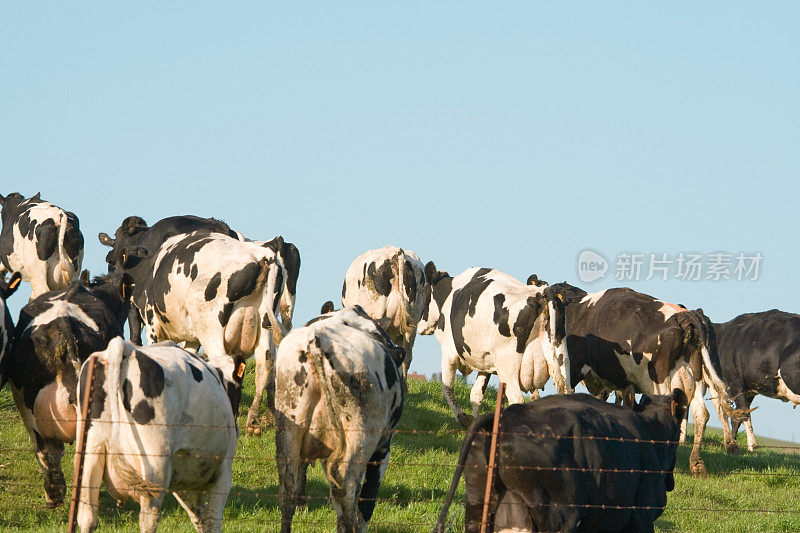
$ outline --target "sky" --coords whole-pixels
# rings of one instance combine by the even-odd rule
[[[565,280],[591,291],[622,285],[692,308],[701,307],[714,322],[773,308],[798,313],[797,203],[800,198],[800,67],[800,4],[793,2],[646,2],[481,3],[444,2],[168,3],[0,3],[0,193],[35,194],[77,213],[86,242],[84,268],[102,274],[106,249],[96,240],[98,231],[112,234],[124,217],[137,214],[151,223],[174,214],[220,217],[248,237],[261,240],[280,234],[299,247],[302,259],[294,324],[306,322],[328,298],[339,304],[342,281],[349,262],[365,250],[391,244],[411,249],[453,275],[473,266],[490,266],[525,280],[531,272],[552,283]],[[618,254],[699,255],[705,260],[714,253],[762,255],[758,280],[715,280],[650,279],[616,279]],[[762,397],[753,416],[757,434],[794,440],[790,405]],[[440,369],[440,350],[434,337],[418,338],[411,369],[428,375]],[[607,277],[587,284],[578,277],[577,257],[588,248],[608,261]],[[15,315],[28,297],[22,290],[8,302]]]

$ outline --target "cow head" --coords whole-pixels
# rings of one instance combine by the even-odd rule
[[[566,320],[565,307],[558,293],[546,285],[537,296],[539,307],[539,318],[543,323],[551,349],[551,353],[547,355],[549,371],[559,393],[573,393],[574,391],[571,381],[570,362],[566,339]]]
[[[659,459],[661,470],[666,471],[665,479],[666,491],[672,491],[675,485],[673,472],[676,461],[676,453],[680,431],[680,427],[689,405],[689,401],[685,393],[676,387],[670,395],[664,396],[649,396],[643,395],[639,403],[633,405],[634,411],[640,414],[648,429],[648,433],[654,440],[658,441],[655,447]]]
[[[102,232],[98,234],[100,243],[113,248],[107,253],[106,260],[109,266],[109,272],[112,272],[119,268],[126,268],[121,264],[123,254],[126,249],[136,249],[142,234],[149,229],[145,220],[137,216],[130,216],[125,219],[115,233],[115,238],[111,238],[108,234]]]
[[[550,288],[557,294],[559,298],[566,306],[578,302],[584,298],[588,293],[581,289],[570,284],[565,281],[565,282],[550,285]]]
[[[433,333],[441,317],[441,310],[444,303],[452,290],[452,277],[446,272],[438,270],[432,260],[425,265],[425,270],[424,270],[426,281],[423,288],[422,299],[422,315],[417,330],[420,335],[429,335]]]
[[[15,209],[26,199],[20,193],[14,192],[4,196],[0,195],[0,217],[2,220],[4,226],[10,223],[10,218],[14,217],[13,213],[17,210]]]
[[[246,367],[246,359],[240,354],[235,354],[232,356],[225,355],[221,356],[210,357],[208,361],[209,366],[215,369],[226,392],[229,398],[234,418],[238,416],[239,407],[241,399],[241,391],[243,378]]]
[[[18,272],[14,272],[6,283],[5,279],[0,280],[0,298],[6,300],[16,291],[20,284],[21,280],[21,274]]]
[[[330,313],[334,311],[334,306],[333,302],[329,300],[324,303],[321,308],[320,314],[325,314]]]
[[[67,317],[60,316],[48,323],[35,326],[32,331],[30,337],[37,357],[46,368],[54,375],[70,376],[76,378],[67,380],[71,384],[76,385],[81,362],[79,358],[77,344],[72,331],[72,327]],[[73,388],[70,392],[70,402],[75,391]]]
[[[540,287],[547,286],[547,282],[543,281],[545,280],[540,280],[536,274],[531,274],[528,278],[526,282],[527,285],[530,285]]]

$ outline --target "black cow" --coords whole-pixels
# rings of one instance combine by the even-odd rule
[[[14,331],[11,348],[3,361],[2,373],[9,381],[14,399],[25,426],[35,447],[36,455],[45,476],[45,491],[48,505],[55,506],[62,503],[66,487],[60,463],[65,443],[75,440],[77,417],[77,382],[81,364],[95,351],[104,350],[111,339],[122,335],[124,323],[128,313],[131,288],[129,276],[114,274],[96,278],[87,284],[85,278],[74,282],[65,290],[45,293],[23,307]]]
[[[722,401],[715,404],[720,412],[733,413],[725,385],[712,365],[717,350],[713,326],[700,309],[690,311],[682,306],[665,302],[627,288],[615,288],[589,294],[567,284],[559,284],[552,287],[562,295],[566,305],[567,345],[571,360],[571,387],[585,378],[596,389],[624,390],[630,388],[645,395],[668,394],[673,388],[682,388],[691,399],[695,432],[690,462],[693,475],[704,475],[706,471],[700,453],[702,438],[709,416],[703,398],[707,382]],[[735,449],[729,430],[724,428],[724,439],[729,452]]]
[[[124,219],[112,238],[105,233],[99,233],[98,237],[101,243],[111,248],[106,257],[109,272],[124,270],[130,273],[135,281],[139,281],[148,273],[142,271],[141,258],[155,252],[170,237],[180,234],[187,234],[197,231],[204,231],[222,233],[235,238],[241,237],[224,222],[213,218],[206,218],[190,215],[184,215],[165,218],[157,222],[150,228],[142,217],[130,216]],[[130,338],[137,346],[142,344],[141,336],[143,323],[136,308],[132,308],[128,319]]]
[[[2,230],[0,234],[0,277],[7,272],[20,272],[23,281],[30,281],[32,289],[31,300],[50,290],[57,290],[66,288],[72,280],[76,279],[80,271],[83,255],[84,240],[79,228],[79,222],[76,215],[41,199],[38,193],[27,200],[20,193],[12,193],[4,197],[0,195]]]
[[[5,377],[2,371],[3,367],[3,360],[9,347],[13,330],[13,322],[5,301],[15,292],[19,285],[21,280],[21,275],[15,272],[6,283],[5,279],[0,279],[0,390],[5,383]]]
[[[603,402],[587,394],[549,396],[531,403],[511,405],[501,413],[496,456],[497,467],[489,509],[489,531],[498,531],[504,526],[520,531],[653,531],[653,522],[662,514],[667,502],[666,492],[674,488],[673,472],[681,420],[687,407],[687,397],[679,388],[669,396],[642,397],[642,402],[630,409]],[[465,523],[467,533],[480,531],[494,413],[479,417],[468,431],[461,449],[458,465],[435,531],[442,531],[461,473],[465,471],[466,500]],[[498,524],[501,514],[511,518],[511,524]]]
[[[764,312],[743,314],[726,323],[714,324],[717,339],[719,364],[717,370],[728,387],[730,395],[738,408],[749,412],[752,400],[758,394],[790,402],[796,407],[800,402],[800,315],[774,309]],[[755,438],[749,413],[744,420],[747,433],[748,449],[753,450],[756,446]],[[735,439],[741,420],[731,420],[733,438]],[[727,419],[722,419],[723,427],[727,426]]]

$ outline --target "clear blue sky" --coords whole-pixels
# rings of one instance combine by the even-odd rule
[[[800,5],[794,2],[730,2],[680,3],[624,2],[536,4],[529,2],[494,4],[461,2],[234,4],[183,3],[85,4],[3,2],[0,11],[0,192],[36,193],[77,213],[87,242],[84,266],[97,274],[105,269],[98,231],[113,232],[125,216],[137,214],[152,222],[169,215],[191,213],[222,218],[251,238],[264,239],[280,234],[298,245],[303,256],[295,323],[314,316],[325,299],[337,300],[348,263],[362,251],[389,243],[409,248],[454,274],[470,266],[492,266],[523,279],[535,271],[545,280],[578,282],[575,259],[583,248],[595,248],[611,260],[620,252],[761,252],[764,257],[760,279],[753,282],[657,281],[630,283],[635,289],[704,310],[715,322],[774,307],[798,313],[797,205],[800,198],[800,67]],[[757,433],[791,439],[796,413],[776,400],[759,400],[755,420]],[[433,338],[419,339],[412,369],[429,374],[439,369],[439,347]],[[621,284],[610,277],[586,287],[590,291]],[[28,295],[23,293],[10,301],[15,313]]]

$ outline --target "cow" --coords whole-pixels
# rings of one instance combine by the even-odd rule
[[[489,376],[495,373],[507,386],[506,395],[510,403],[522,403],[524,391],[542,389],[551,376],[559,393],[573,393],[569,380],[571,363],[566,344],[563,304],[548,286],[527,286],[509,275],[492,269],[473,267],[454,277],[437,269],[432,261],[425,265],[426,285],[424,289],[423,314],[418,326],[418,333],[425,335],[434,334],[442,347],[442,385],[444,397],[461,425],[467,428],[478,413]],[[478,376],[471,390],[472,418],[456,404],[453,389],[456,369],[467,375],[476,369]]]
[[[185,343],[185,348],[196,353],[201,345],[206,354],[239,354],[256,358],[256,388],[252,405],[248,414],[248,433],[260,434],[260,403],[268,380],[274,353],[284,334],[277,317],[285,272],[271,248],[233,238],[226,234],[198,231],[190,234],[179,234],[169,238],[153,253],[141,248],[122,250],[121,265],[133,274],[135,284],[132,299],[147,329],[148,341],[152,343],[168,340]]]
[[[321,315],[289,333],[279,347],[275,363],[275,385],[271,386],[276,420],[276,456],[280,480],[279,497],[283,532],[289,532],[296,505],[305,500],[305,473],[309,462],[321,459],[330,487],[331,497],[336,511],[338,531],[365,531],[373,512],[378,489],[388,464],[392,436],[402,414],[404,391],[402,368],[404,353],[359,305]]]
[[[138,216],[130,216],[124,219],[112,238],[104,232],[98,233],[98,238],[101,244],[111,247],[106,257],[109,272],[127,270],[135,280],[144,276],[134,264],[124,268],[121,261],[126,250],[138,250],[140,255],[147,253],[153,253],[168,239],[176,235],[191,233],[197,231],[222,233],[236,239],[242,236],[231,229],[225,222],[212,218],[204,218],[192,215],[170,216],[157,222],[152,226],[148,226],[145,220]],[[138,310],[132,307],[128,321],[129,327],[129,337],[136,345],[141,345],[142,322]]]
[[[666,493],[674,488],[674,470],[680,425],[689,400],[680,389],[675,389],[670,396],[645,397],[631,409],[603,402],[587,394],[549,396],[527,404],[511,405],[501,412],[497,439],[496,466],[488,519],[488,531],[504,530],[503,526],[519,531],[653,531],[653,523],[663,513],[667,500]],[[477,418],[464,439],[455,473],[435,530],[441,533],[461,474],[465,472],[466,501],[465,528],[467,532],[480,532],[494,416],[492,412]],[[498,524],[501,514],[512,519],[512,523]]]
[[[396,344],[405,350],[406,355],[403,367],[404,383],[411,363],[417,325],[421,317],[423,304],[422,299],[425,282],[424,267],[416,253],[393,246],[386,246],[379,249],[369,250],[358,256],[351,264],[346,273],[342,291],[342,306],[360,305],[373,319],[390,318],[385,331]]]
[[[706,469],[700,454],[702,439],[709,416],[703,400],[707,383],[722,400],[716,405],[720,411],[733,414],[725,384],[711,364],[717,353],[714,329],[702,309],[689,310],[682,306],[665,302],[628,288],[613,288],[589,294],[566,283],[551,286],[563,297],[566,307],[567,345],[571,359],[571,387],[585,379],[595,393],[600,386],[617,391],[628,389],[646,395],[662,395],[680,387],[691,400],[694,425],[694,443],[690,458],[691,473],[696,476],[706,475]],[[735,451],[729,428],[723,428],[726,447],[729,452]]]
[[[727,322],[713,324],[716,333],[718,362],[714,367],[727,386],[737,408],[746,412],[744,423],[746,429],[748,449],[752,451],[757,446],[749,412],[751,403],[757,394],[790,402],[796,407],[800,402],[800,315],[774,309],[763,312],[742,314]],[[741,421],[732,419],[732,439],[736,438]],[[721,419],[724,428],[728,425],[727,417]],[[715,397],[715,405],[720,401]]]
[[[207,362],[179,347],[171,341],[140,347],[117,336],[105,350],[93,354],[93,380],[89,382],[88,361],[81,367],[79,397],[90,404],[88,420],[79,419],[78,431],[86,430],[86,449],[78,509],[77,522],[83,532],[94,531],[98,524],[97,511],[101,481],[114,499],[135,499],[140,504],[139,523],[141,532],[156,532],[164,496],[171,491],[187,511],[196,531],[221,531],[224,506],[231,488],[232,468],[238,437],[236,422],[245,363],[242,356],[210,355]]]
[[[22,308],[14,331],[11,347],[3,361],[0,372],[9,382],[15,403],[35,450],[43,476],[47,506],[54,507],[63,503],[66,486],[61,466],[64,444],[75,441],[77,415],[77,384],[80,365],[94,352],[105,348],[111,339],[122,334],[128,312],[131,283],[129,276],[113,274],[97,278],[87,283],[86,276],[71,283],[66,290],[47,292],[32,300]]]
[[[79,221],[76,215],[41,199],[39,193],[27,199],[17,192],[5,196],[0,195],[2,226],[0,233],[0,277],[7,272],[20,272],[23,281],[31,282],[32,293],[31,300],[48,291],[64,289],[80,274],[84,248],[84,240],[79,227]]]
[[[0,318],[0,350],[0,390],[5,383],[5,377],[2,372],[3,366],[3,360],[9,347],[14,328],[12,318],[5,301],[18,289],[21,279],[20,273],[15,273],[6,281],[4,275],[0,280]]]

